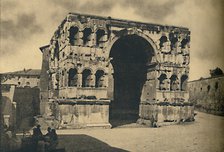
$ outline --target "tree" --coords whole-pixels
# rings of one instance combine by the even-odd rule
[[[212,78],[213,77],[223,75],[223,71],[218,67],[217,67],[214,69],[210,70],[210,74]]]

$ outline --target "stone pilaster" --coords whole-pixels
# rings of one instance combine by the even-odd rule
[[[76,74],[78,75],[78,78],[77,87],[82,87],[82,74],[80,73]]]

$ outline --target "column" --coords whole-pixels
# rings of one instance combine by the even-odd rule
[[[82,87],[82,73],[78,73],[77,76],[78,74],[77,87]]]
[[[91,78],[90,85],[91,87],[95,87],[95,74],[91,74]]]
[[[103,80],[103,87],[108,87],[108,74],[105,74]]]
[[[64,80],[63,86],[66,87],[68,86],[68,74],[66,70],[64,72],[64,77],[63,82]]]

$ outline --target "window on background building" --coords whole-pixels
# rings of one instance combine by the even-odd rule
[[[30,86],[30,82],[26,82],[26,86]]]
[[[210,86],[209,84],[207,87],[207,91],[209,92],[211,87]]]
[[[217,91],[219,86],[217,85],[219,85],[217,81],[215,84],[215,91]]]

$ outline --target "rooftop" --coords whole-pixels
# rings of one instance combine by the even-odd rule
[[[18,75],[22,76],[23,75],[27,75],[25,76],[29,75],[31,76],[31,75],[35,76],[39,76],[41,72],[41,70],[39,69],[24,69],[24,70],[12,72],[2,73],[2,75]]]

